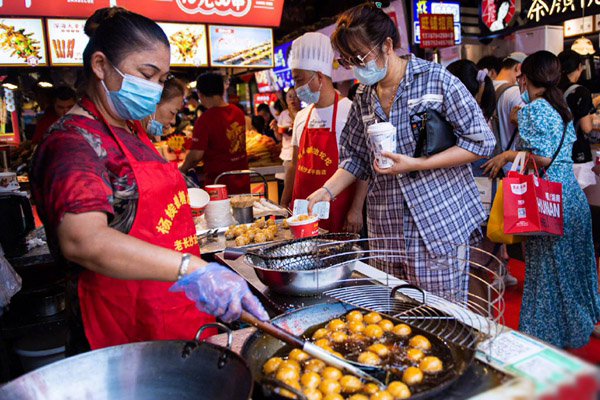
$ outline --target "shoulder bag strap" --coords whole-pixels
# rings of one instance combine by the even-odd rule
[[[572,93],[579,87],[582,85],[577,84],[573,84],[564,92],[563,97],[566,103],[567,100],[567,97]]]
[[[552,157],[550,164],[544,169],[547,171],[548,171],[551,166],[558,155],[560,151],[564,141],[566,134],[567,129],[568,127],[568,123],[566,123],[563,132],[559,145]]]

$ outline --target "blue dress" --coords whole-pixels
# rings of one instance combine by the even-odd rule
[[[556,159],[547,172],[546,180],[562,183],[564,226],[564,236],[531,236],[526,241],[526,270],[519,325],[519,330],[544,340],[556,346],[576,348],[585,345],[589,340],[594,324],[600,320],[600,307],[596,267],[593,244],[590,209],[585,196],[574,176],[571,157],[572,145],[576,137],[572,122],[569,122],[563,145]],[[519,114],[519,148],[550,159],[558,147],[564,130],[564,124],[558,112],[544,99],[538,99],[523,107]]]

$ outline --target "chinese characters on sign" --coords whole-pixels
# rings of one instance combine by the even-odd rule
[[[173,223],[172,221],[178,213],[180,208],[184,205],[189,204],[189,194],[183,191],[179,191],[173,198],[173,201],[166,206],[164,212],[164,217],[160,218],[156,226],[156,231],[162,234],[168,234],[170,230]]]
[[[448,47],[455,45],[453,16],[446,14],[420,14],[419,17],[421,33],[420,34],[421,39],[420,48]]]
[[[486,27],[492,32],[498,32],[507,28],[516,12],[516,7],[515,0],[505,0],[498,2],[494,0],[483,0],[481,4],[481,20]]]
[[[83,52],[89,40],[84,32],[85,20],[53,19],[47,19],[47,28],[49,43],[51,65],[83,65]]]
[[[578,11],[583,11],[584,7],[587,8],[594,6],[600,6],[600,0],[532,0],[529,8],[527,12],[527,20],[539,23],[542,18],[550,16]]]
[[[461,27],[460,4],[459,2],[449,2],[445,1],[441,2],[437,1],[413,0],[413,21],[414,43],[419,44],[421,43],[421,38],[420,15],[427,14],[451,14],[453,17],[454,45],[457,45],[461,44]]]
[[[300,149],[298,155],[298,160],[300,160],[304,155],[308,153],[320,158],[327,167],[329,167],[333,161],[330,157],[328,157],[326,153],[313,146],[309,146],[308,148],[304,149]],[[321,170],[310,170],[306,169],[306,167],[304,171],[298,167],[300,171],[307,173],[317,175],[325,175],[325,170],[322,170],[323,173],[321,173]]]

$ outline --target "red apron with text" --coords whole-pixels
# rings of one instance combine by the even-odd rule
[[[214,317],[197,310],[193,302],[187,299],[183,293],[171,293],[167,290],[173,283],[143,280],[122,280],[107,277],[86,269],[79,277],[78,290],[82,317],[86,336],[92,349],[134,342],[160,340],[192,340],[199,327],[207,323],[214,322]],[[129,235],[154,245],[200,256],[186,185],[176,165],[172,163],[137,161],[88,99],[84,98],[81,104],[106,125],[131,165],[138,189],[138,201],[136,215]],[[135,127],[141,140],[150,147],[154,148],[140,125],[136,120]]]
[[[338,169],[338,149],[335,129],[336,123],[338,100],[337,91],[335,95],[331,129],[323,128],[308,128],[311,115],[314,109],[314,105],[312,105],[299,142],[298,159],[292,197],[292,206],[295,199],[305,199],[316,190],[322,187],[325,183]],[[319,220],[319,227],[334,233],[342,232],[342,227],[353,200],[355,191],[354,184],[338,195],[330,205],[329,220]]]

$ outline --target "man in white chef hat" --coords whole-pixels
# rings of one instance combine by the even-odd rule
[[[284,191],[280,203],[284,206],[293,205],[294,199],[305,199],[316,190],[322,187],[338,168],[338,145],[341,132],[346,122],[352,103],[349,99],[343,97],[334,89],[331,77],[334,54],[329,37],[319,33],[310,32],[293,41],[289,61],[298,99],[310,105],[297,113],[295,117],[292,136],[293,158],[286,171]],[[319,221],[319,227],[332,232],[358,232],[362,228],[363,220],[362,213],[368,182],[358,180],[355,185],[351,186],[330,202],[330,215],[328,219]]]

